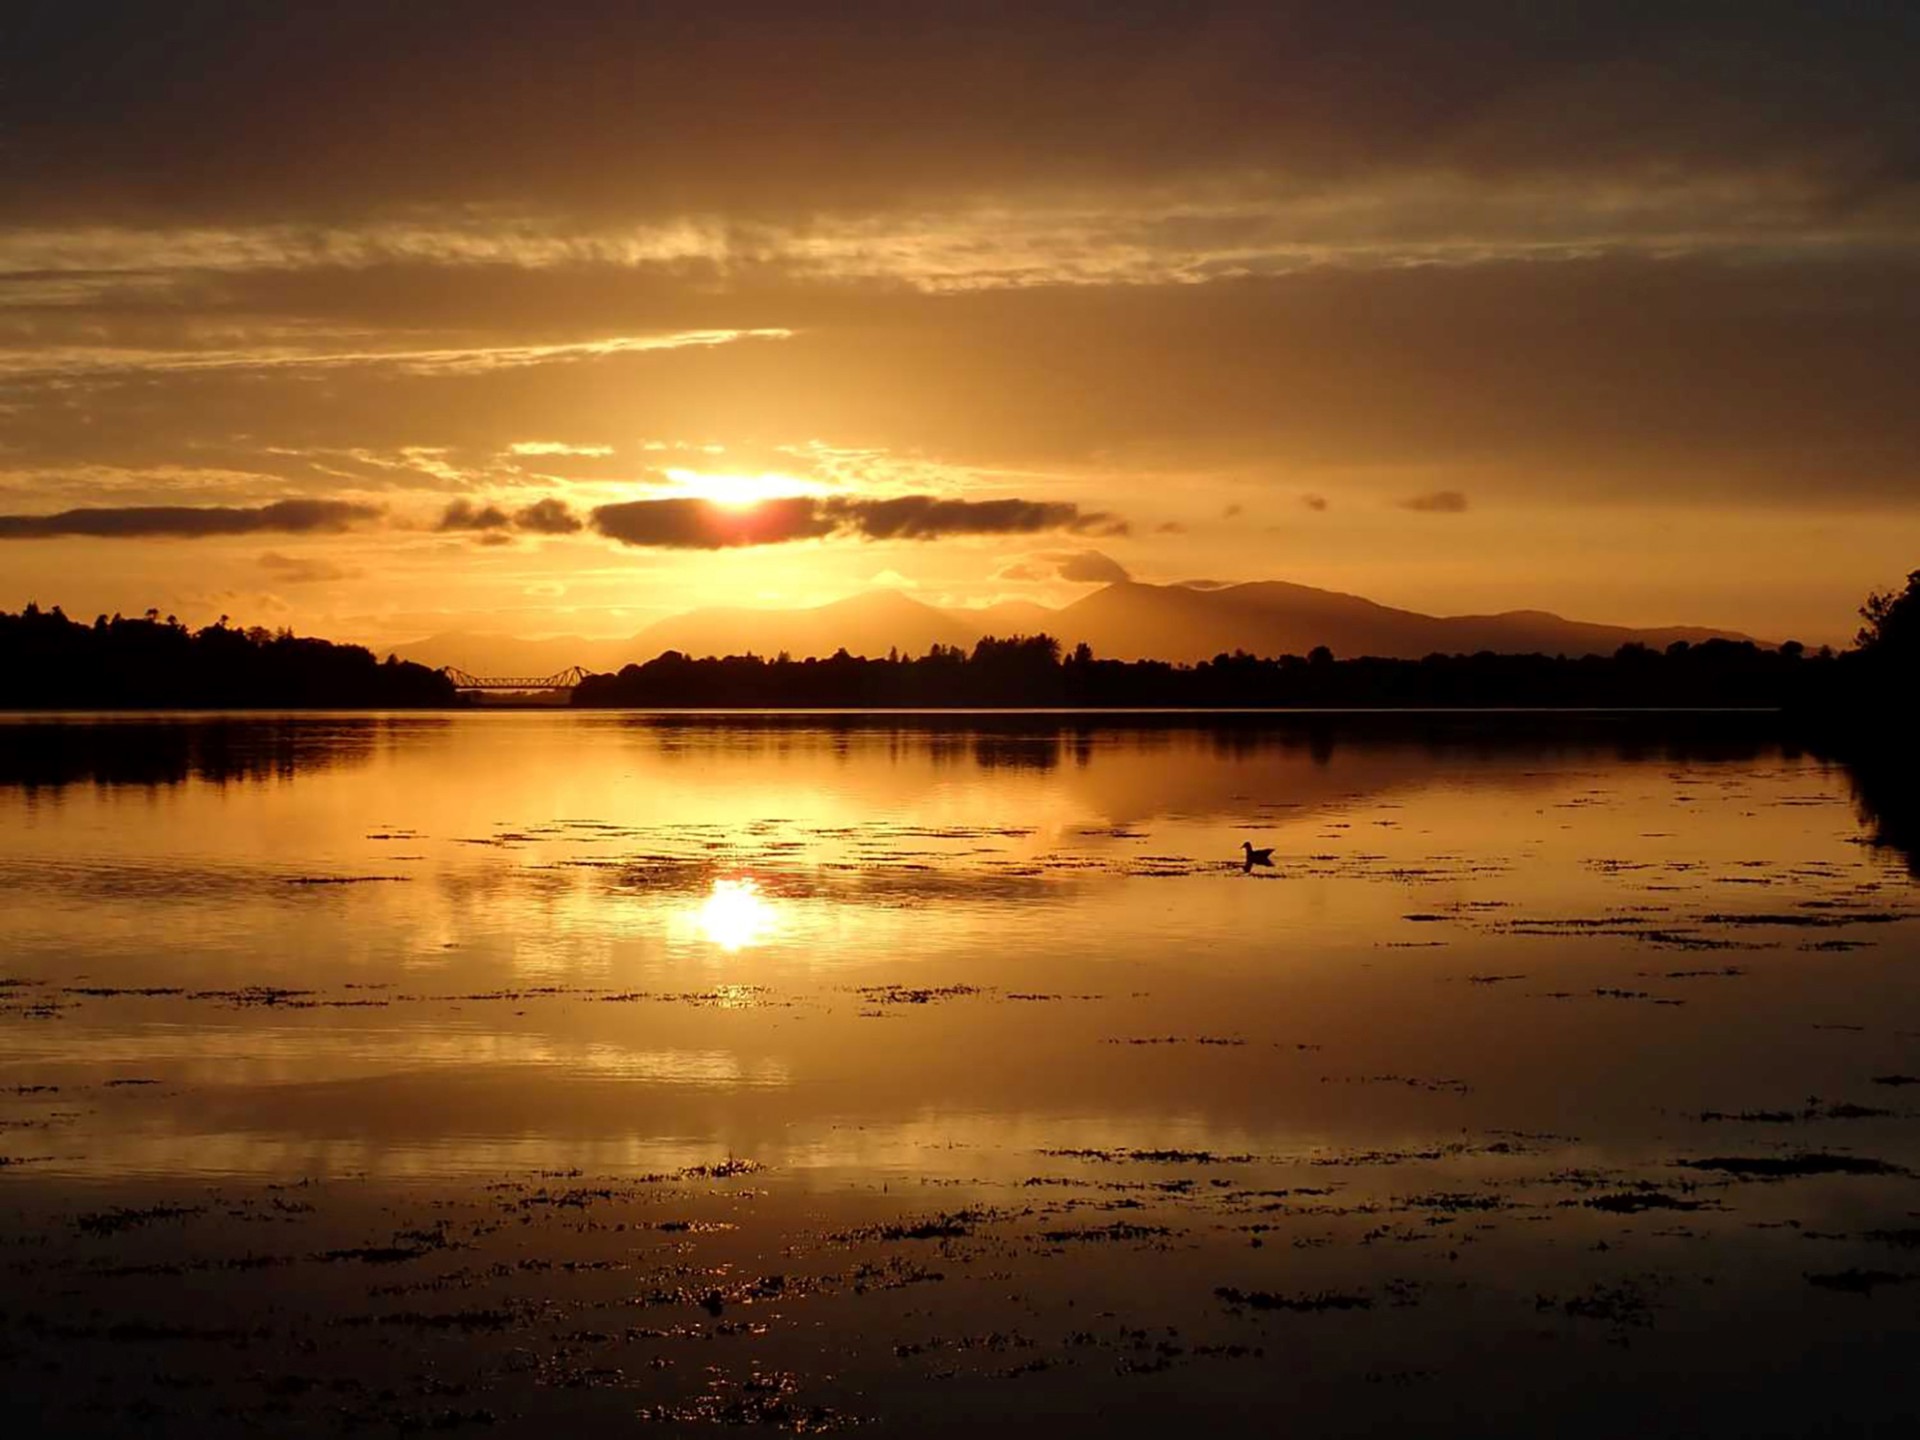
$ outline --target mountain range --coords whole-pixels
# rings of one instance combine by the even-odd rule
[[[577,665],[607,673],[673,649],[694,656],[738,654],[826,656],[843,647],[855,655],[922,654],[935,643],[970,648],[981,636],[1048,633],[1070,648],[1083,640],[1101,657],[1192,662],[1239,649],[1263,656],[1302,655],[1323,644],[1340,657],[1419,658],[1432,653],[1609,654],[1630,641],[1656,647],[1715,638],[1748,639],[1736,632],[1689,626],[1638,628],[1570,620],[1545,611],[1519,610],[1482,615],[1432,616],[1329,590],[1276,581],[1213,586],[1112,583],[1059,609],[1017,600],[979,609],[935,607],[897,591],[881,590],[803,609],[704,608],[668,617],[623,640],[558,637],[535,640],[454,631],[395,648],[402,658],[494,675],[540,675]]]

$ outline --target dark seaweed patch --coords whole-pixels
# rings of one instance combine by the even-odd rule
[[[1709,1202],[1680,1198],[1655,1189],[1636,1189],[1617,1192],[1589,1198],[1580,1202],[1587,1207],[1613,1214],[1635,1214],[1653,1210],[1668,1211],[1696,1211],[1709,1208]]]
[[[1323,1291],[1291,1295],[1259,1290],[1243,1291],[1234,1287],[1220,1286],[1214,1290],[1214,1295],[1229,1305],[1261,1311],[1287,1311],[1305,1313],[1371,1309],[1373,1304],[1372,1298],[1364,1293]]]
[[[83,1214],[74,1221],[75,1227],[85,1233],[104,1236],[164,1220],[185,1217],[203,1213],[205,1206],[187,1206],[157,1205],[143,1208],[115,1207],[105,1211]]]
[[[1904,1167],[1876,1158],[1824,1152],[1804,1152],[1785,1156],[1721,1156],[1675,1162],[1684,1168],[1719,1172],[1739,1178],[1771,1179],[1825,1175],[1903,1175],[1909,1173]]]
[[[1851,1268],[1843,1271],[1819,1273],[1807,1273],[1803,1276],[1807,1282],[1818,1287],[1840,1292],[1868,1296],[1877,1288],[1908,1283],[1919,1277],[1910,1274],[1858,1268]]]

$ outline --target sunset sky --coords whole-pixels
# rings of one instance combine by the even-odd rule
[[[391,644],[450,629],[616,636],[696,604],[812,605],[883,585],[941,604],[1071,600],[1104,580],[1292,580],[1442,614],[1533,606],[1620,624],[1695,623],[1841,643],[1862,595],[1920,566],[1920,8],[1900,3],[842,3],[25,3],[0,23],[0,603],[177,612]]]

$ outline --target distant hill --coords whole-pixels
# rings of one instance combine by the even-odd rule
[[[545,674],[576,663],[604,673],[673,650],[693,656],[738,654],[824,656],[843,648],[856,655],[922,654],[934,643],[970,648],[982,635],[1050,633],[1069,648],[1084,640],[1100,657],[1193,662],[1238,649],[1264,656],[1307,653],[1322,644],[1341,657],[1419,658],[1432,653],[1608,654],[1635,640],[1659,649],[1679,640],[1750,639],[1736,632],[1697,627],[1636,628],[1576,621],[1535,609],[1446,618],[1385,606],[1357,596],[1284,582],[1269,581],[1207,588],[1125,582],[1109,585],[1057,610],[1019,600],[980,610],[934,607],[892,590],[871,592],[817,607],[780,611],[733,607],[695,610],[660,621],[627,640],[562,639],[533,641],[468,634],[440,635],[397,649],[404,658],[491,674]]]
[[[658,622],[635,637],[636,660],[673,649],[694,656],[752,653],[771,657],[784,650],[797,657],[829,655],[841,647],[857,655],[885,656],[892,647],[909,654],[921,654],[934,644],[971,647],[984,630],[954,612],[930,606],[897,592],[882,590],[855,596],[818,607],[781,611],[734,608],[696,610]]]
[[[1268,581],[1205,589],[1126,582],[1108,586],[1058,611],[1052,632],[1069,645],[1083,639],[1099,654],[1123,659],[1156,658],[1193,661],[1238,648],[1260,655],[1303,654],[1322,644],[1341,657],[1419,658],[1432,653],[1479,653],[1608,654],[1635,640],[1660,649],[1675,641],[1750,637],[1701,627],[1633,628],[1570,620],[1542,611],[1512,611],[1489,615],[1438,617],[1381,605],[1361,597],[1283,582]]]

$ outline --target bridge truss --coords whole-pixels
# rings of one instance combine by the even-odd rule
[[[505,677],[479,676],[452,666],[441,667],[441,671],[459,691],[492,691],[535,692],[570,691],[582,681],[589,672],[577,665],[544,677]]]

